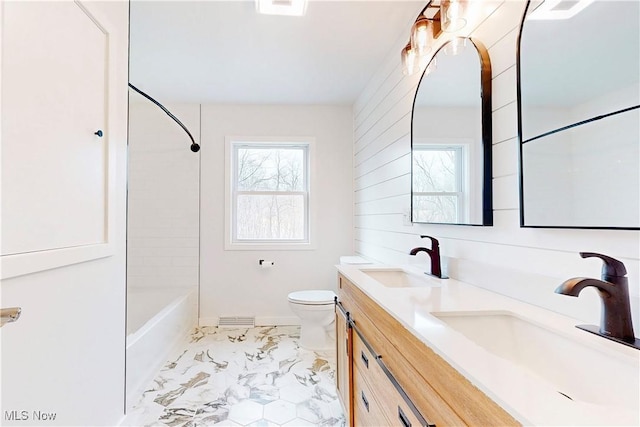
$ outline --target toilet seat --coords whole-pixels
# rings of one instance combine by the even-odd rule
[[[305,291],[299,291],[293,292],[288,295],[288,300],[292,303],[296,304],[309,305],[326,305],[334,303],[335,294],[333,291],[323,290],[307,290]]]

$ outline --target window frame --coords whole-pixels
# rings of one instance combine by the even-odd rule
[[[225,136],[225,250],[308,250],[315,249],[315,220],[313,199],[315,146],[315,139],[310,137],[253,137]],[[304,195],[304,227],[304,239],[297,240],[267,239],[237,239],[237,220],[236,215],[238,195]],[[243,147],[268,148],[303,148],[305,153],[304,172],[306,184],[306,191],[270,191],[238,190],[237,181],[237,157],[238,149]]]

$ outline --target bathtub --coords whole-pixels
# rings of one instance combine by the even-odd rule
[[[191,288],[129,288],[127,292],[126,384],[126,391],[127,409],[136,403],[144,390],[170,356],[174,352],[187,341],[189,332],[197,323],[197,289]]]

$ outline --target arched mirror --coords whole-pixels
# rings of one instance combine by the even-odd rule
[[[488,53],[479,42],[466,38],[459,38],[446,43],[434,56],[420,80],[414,101],[412,116],[412,221],[419,223],[434,223],[468,225],[492,225],[491,158],[491,71]]]
[[[636,229],[640,227],[640,2],[608,0],[582,1],[530,1],[522,25],[518,49],[518,104],[521,157],[521,225],[525,227]]]

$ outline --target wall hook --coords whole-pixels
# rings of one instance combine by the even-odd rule
[[[98,135],[96,136],[101,137],[103,136],[103,131],[101,130],[96,130],[98,131],[94,132],[94,135]]]

